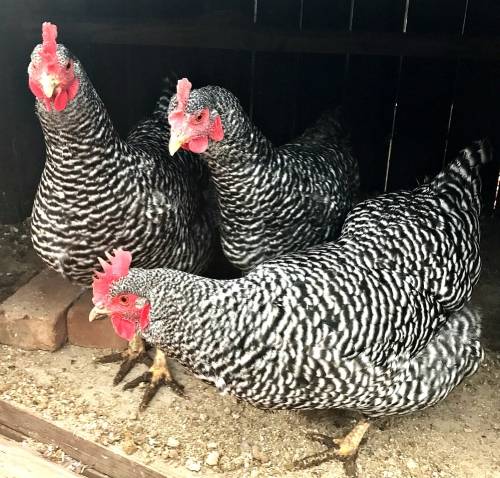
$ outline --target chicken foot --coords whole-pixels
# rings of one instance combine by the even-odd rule
[[[137,333],[129,343],[128,348],[124,351],[115,353],[101,357],[95,360],[96,363],[112,363],[122,361],[120,367],[113,380],[113,384],[115,385],[119,384],[134,366],[139,363],[144,363],[146,366],[151,367],[153,361],[146,351],[146,346],[144,341]]]
[[[167,365],[166,356],[161,350],[157,348],[153,362],[150,369],[135,379],[125,384],[123,388],[125,390],[136,388],[141,383],[148,383],[147,387],[140,405],[139,407],[140,411],[144,411],[147,407],[161,386],[166,386],[179,396],[184,397],[184,387],[174,379]]]
[[[345,463],[354,464],[358,453],[360,444],[370,426],[369,422],[365,420],[360,420],[354,427],[345,437],[339,439],[330,437],[319,433],[312,433],[308,434],[308,438],[321,443],[329,448],[322,452],[307,456],[298,460],[294,461],[293,466],[296,469],[306,469],[324,463],[333,459],[341,460]]]

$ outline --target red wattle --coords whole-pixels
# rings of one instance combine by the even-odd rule
[[[42,99],[42,100],[47,111],[50,112],[52,108],[51,107],[51,102],[50,98],[48,98],[44,96]]]
[[[116,333],[121,337],[129,341],[132,339],[135,334],[135,324],[127,320],[120,316],[112,315],[111,320],[113,327]]]
[[[44,96],[43,92],[38,83],[30,78],[29,79],[29,88],[36,98],[43,98]]]
[[[140,320],[140,326],[141,330],[145,330],[149,325],[149,319],[150,305],[148,304],[146,305],[145,305],[141,311]]]
[[[56,111],[60,111],[64,110],[68,102],[68,93],[64,90],[58,92],[54,100],[54,107]]]
[[[215,141],[220,141],[224,138],[224,133],[221,119],[219,115],[217,115],[211,128],[210,133],[210,139],[214,140]]]
[[[75,78],[69,86],[67,90],[68,91],[68,95],[70,102],[73,98],[74,99],[78,92],[79,87],[79,83],[78,79]]]
[[[191,139],[188,143],[189,149],[191,152],[200,154],[206,151],[208,147],[208,138],[205,136],[201,136]]]

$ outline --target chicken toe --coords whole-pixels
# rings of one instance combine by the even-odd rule
[[[296,460],[293,464],[294,469],[306,469],[323,463],[333,459],[340,460],[344,462],[354,462],[358,453],[360,444],[364,437],[371,423],[361,419],[355,426],[346,436],[340,439],[331,438],[326,435],[316,433],[307,435],[311,439],[317,441],[328,447],[327,450]]]
[[[101,357],[95,360],[96,363],[105,363],[122,362],[118,371],[113,380],[113,384],[116,385],[122,381],[123,379],[134,366],[139,363],[143,363],[149,367],[153,362],[146,350],[146,346],[144,341],[137,333],[130,342],[128,348],[124,351],[115,353]]]
[[[184,397],[184,387],[174,379],[167,365],[165,354],[159,349],[157,349],[153,362],[149,370],[144,373],[133,380],[124,385],[123,389],[125,390],[135,388],[141,383],[148,383],[143,398],[139,407],[141,411],[145,410],[161,386],[166,386],[179,396]]]

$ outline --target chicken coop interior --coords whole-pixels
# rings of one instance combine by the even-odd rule
[[[492,0],[150,0],[142,2],[110,0],[4,0],[0,2],[0,126],[0,445],[0,478],[56,477],[123,478],[139,476],[147,478],[204,476],[237,477],[482,478],[500,478],[500,154],[500,1]],[[491,145],[491,160],[481,167],[480,253],[482,266],[479,282],[472,288],[472,306],[481,310],[481,342],[486,355],[476,374],[463,380],[440,404],[406,415],[376,418],[354,461],[330,461],[300,471],[289,465],[301,457],[321,452],[325,446],[308,438],[307,433],[343,437],[358,420],[355,412],[338,410],[262,410],[217,389],[171,359],[168,365],[184,389],[162,387],[145,410],[138,410],[146,384],[127,391],[112,383],[119,366],[116,362],[96,363],[107,352],[126,349],[128,341],[116,335],[109,320],[88,321],[93,294],[59,275],[33,247],[30,223],[37,190],[51,162],[45,157],[59,146],[48,147],[27,78],[31,52],[42,40],[42,22],[57,24],[57,43],[64,44],[79,61],[104,106],[118,135],[124,139],[137,123],[151,115],[168,78],[188,78],[194,91],[210,84],[226,88],[238,99],[250,122],[276,146],[292,143],[326,111],[338,111],[359,168],[359,191],[355,202],[422,186],[458,158],[462,150],[487,139]],[[204,276],[226,280],[242,276],[219,249]],[[82,190],[102,188],[104,203],[120,196],[112,184],[90,181],[81,179]],[[85,220],[86,206],[73,216],[65,202],[71,191],[59,191],[57,197],[66,213],[60,221]],[[143,375],[148,360],[131,370],[129,379]],[[456,245],[454,260],[460,262],[468,252]],[[76,151],[62,146],[63,156],[71,157]],[[76,192],[76,205],[86,201]],[[105,225],[110,215],[97,220]]]

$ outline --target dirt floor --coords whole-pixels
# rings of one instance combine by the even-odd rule
[[[137,412],[142,393],[141,389],[125,392],[111,384],[117,365],[96,365],[92,359],[107,352],[68,346],[55,353],[23,351],[0,345],[0,399],[28,407],[59,425],[164,472],[174,467],[188,476],[259,477],[347,477],[342,464],[334,462],[318,466],[307,471],[288,471],[293,460],[324,449],[321,445],[307,439],[304,434],[313,431],[339,437],[348,431],[356,417],[339,412],[266,412],[217,393],[214,388],[199,381],[172,364],[177,379],[185,385],[187,399],[179,398],[168,390],[161,390],[147,411],[141,414]],[[457,387],[445,401],[430,409],[404,417],[396,417],[377,421],[370,431],[357,460],[358,478],[500,478],[500,220],[483,222],[483,248],[484,268],[481,280],[474,294],[474,303],[482,307],[484,319],[484,342],[487,349],[486,358],[478,373]],[[54,461],[63,463],[74,471],[81,471],[81,465],[68,459],[60,450],[31,442],[32,446]],[[130,379],[143,372],[144,365],[130,374]],[[210,466],[204,463],[209,455],[218,464]],[[35,266],[22,266],[19,271],[35,271]]]

